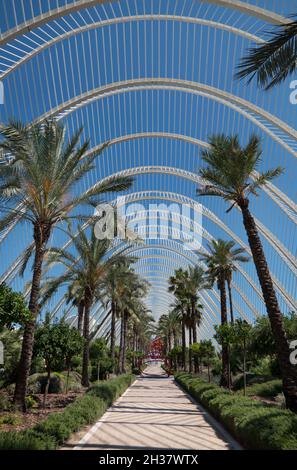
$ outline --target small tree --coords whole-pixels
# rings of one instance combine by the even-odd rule
[[[63,354],[63,345],[64,339],[61,333],[61,329],[59,324],[50,324],[50,317],[47,313],[44,324],[38,326],[36,331],[34,347],[34,351],[35,355],[42,357],[44,359],[47,376],[44,390],[43,403],[43,407],[45,407],[51,376],[51,373],[54,368],[55,364],[60,360]]]
[[[231,375],[230,354],[230,350],[231,346],[234,341],[234,327],[232,324],[224,323],[226,324],[219,325],[215,325],[215,329],[216,333],[214,337],[219,344],[223,347],[225,347],[228,351],[228,387],[230,390],[231,386]]]
[[[243,367],[244,387],[244,395],[246,395],[246,358],[247,344],[250,337],[251,336],[252,326],[244,320],[239,319],[235,321],[234,328],[234,336],[235,342],[236,342],[240,345],[241,345],[243,352]]]
[[[90,357],[91,363],[94,369],[94,373],[92,375],[94,380],[96,373],[96,379],[100,381],[100,376],[105,377],[107,373],[111,372],[113,368],[113,363],[112,359],[110,355],[110,351],[105,339],[103,338],[99,338],[91,343],[90,348]]]
[[[16,324],[22,325],[31,320],[32,316],[21,293],[14,292],[14,291],[4,283],[0,285],[0,328],[6,327],[8,329],[12,329]]]
[[[59,324],[60,332],[60,336],[62,340],[61,348],[63,356],[65,360],[67,370],[66,389],[66,395],[68,392],[69,380],[71,364],[73,358],[82,352],[84,341],[79,330],[75,328],[71,327],[62,320]]]
[[[213,345],[211,340],[204,340],[200,342],[200,353],[202,358],[206,363],[208,371],[208,380],[210,383],[211,378],[210,377],[210,365],[211,361],[215,356],[215,349]]]
[[[195,342],[190,346],[191,352],[195,362],[196,362],[198,374],[200,372],[200,368],[202,356],[201,355],[201,350],[200,343]]]

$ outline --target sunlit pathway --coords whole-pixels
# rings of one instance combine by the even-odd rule
[[[139,378],[126,392],[105,414],[99,422],[95,424],[76,446],[75,449],[95,450],[122,449],[212,449],[218,450],[239,449],[238,445],[224,430],[217,425],[212,418],[193,403],[181,389],[175,384],[173,379],[165,376],[159,365],[152,365],[147,368],[143,377]]]

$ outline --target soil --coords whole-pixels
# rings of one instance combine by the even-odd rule
[[[47,398],[46,407],[42,408],[43,394],[35,394],[30,396],[38,403],[25,413],[9,411],[4,411],[0,412],[0,432],[15,431],[20,431],[28,429],[47,418],[50,414],[62,412],[66,406],[73,402],[76,398],[84,393],[83,391],[79,392],[70,392],[67,394],[49,394]]]

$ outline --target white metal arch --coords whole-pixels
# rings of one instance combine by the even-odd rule
[[[195,205],[196,201],[186,196],[176,193],[169,192],[163,191],[139,191],[141,192],[130,193],[125,196],[125,203],[129,202],[129,200],[138,200],[136,201],[157,199],[162,200],[169,200],[175,202]],[[203,213],[215,223],[216,223],[234,240],[243,248],[250,254],[250,250],[248,246],[230,229],[216,216],[208,209],[204,206],[202,206],[205,212]],[[286,299],[286,303],[294,310],[296,310],[297,306],[296,302],[274,276],[272,276],[273,281],[277,289],[283,298]]]
[[[254,104],[238,96],[221,89],[201,83],[178,79],[164,78],[154,78],[152,77],[115,82],[86,92],[58,105],[36,119],[36,122],[41,122],[45,119],[50,118],[63,119],[77,109],[90,103],[109,96],[121,94],[134,91],[149,90],[173,90],[203,96],[218,102],[238,112],[252,122],[278,143],[297,159],[297,153],[285,140],[281,138],[272,130],[260,121],[254,117],[254,114],[259,116],[292,138],[295,144],[297,136],[297,131],[285,123],[275,116]]]
[[[58,18],[78,11],[82,9],[86,9],[100,4],[109,2],[113,0],[78,0],[74,3],[68,3],[61,7],[55,9],[51,9],[44,14],[41,14],[23,23],[16,26],[1,34],[0,39],[0,46],[10,41],[11,41],[19,36],[31,31],[48,22]],[[238,10],[243,13],[250,15],[274,24],[283,24],[288,23],[288,19],[274,12],[259,7],[255,5],[251,5],[238,0],[207,0],[208,2],[217,4],[221,6]]]
[[[145,14],[143,15],[139,15],[113,18],[88,24],[82,27],[75,28],[39,45],[34,49],[30,51],[23,57],[7,68],[4,72],[0,74],[0,79],[4,79],[22,65],[43,51],[64,40],[79,34],[96,29],[106,27],[111,25],[145,21],[173,21],[190,23],[200,25],[204,25],[223,30],[243,37],[256,43],[264,43],[265,41],[259,37],[243,30],[215,21],[195,17],[191,17],[174,15],[165,15]]]
[[[104,181],[108,181],[111,177],[120,176],[127,176],[150,173],[172,174],[189,180],[198,184],[203,184],[203,179],[199,175],[189,171],[174,167],[152,166],[144,166],[142,167],[134,167],[119,171],[101,180]],[[260,232],[266,239],[287,265],[296,277],[297,275],[297,261],[294,256],[270,230],[255,217],[254,218],[257,226]],[[213,214],[210,210],[202,206],[203,209],[206,216],[209,214]],[[247,251],[251,254],[250,249],[246,247]]]

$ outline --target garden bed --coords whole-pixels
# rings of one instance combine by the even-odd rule
[[[113,379],[96,383],[90,387],[88,391],[83,395],[78,397],[70,404],[51,413],[43,419],[41,419],[36,424],[31,422],[29,429],[0,432],[0,450],[53,450],[57,448],[67,441],[72,433],[76,432],[84,426],[91,424],[101,417],[109,406],[130,386],[134,379],[133,375],[123,375]]]
[[[244,397],[237,393],[233,393],[214,384],[206,382],[187,373],[180,373],[175,376],[176,381],[195,399],[208,409],[245,448],[250,449],[277,450],[297,450],[297,415],[288,410],[281,409],[273,405],[263,403],[249,397]]]

